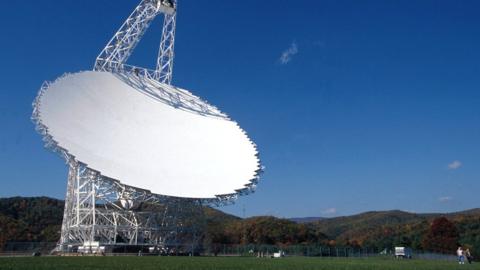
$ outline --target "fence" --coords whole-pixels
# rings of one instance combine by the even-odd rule
[[[192,255],[215,256],[270,256],[281,250],[288,256],[304,256],[327,257],[345,257],[358,258],[377,257],[381,256],[388,257],[393,257],[392,251],[382,251],[372,248],[336,247],[316,245],[290,245],[286,246],[264,245],[235,245],[214,244],[201,247],[190,245],[185,245],[169,246],[168,251],[160,254],[164,255]],[[0,250],[0,256],[20,256],[31,255],[34,253],[39,253],[43,255],[48,255],[55,248],[57,243],[53,242],[7,242]],[[441,254],[419,251],[415,251],[411,254],[413,258],[432,260],[447,260],[451,261],[456,260],[456,256],[448,254]],[[120,248],[116,249],[115,253],[110,253],[106,255],[138,255],[138,251],[142,250],[142,255],[149,255],[148,247],[138,248],[140,247],[130,247],[126,248]],[[159,255],[159,252],[154,255]]]
[[[2,248],[0,245],[0,255],[7,256],[13,256],[30,255],[34,253],[49,254],[56,246],[56,242],[7,242]]]
[[[379,251],[372,248],[362,248],[340,247],[334,247],[315,245],[295,245],[281,246],[283,247],[272,245],[213,245],[205,248],[205,253],[210,254],[223,256],[253,255],[260,253],[265,255],[272,254],[281,250],[286,254],[292,256],[309,256],[332,257],[360,257],[379,256]]]

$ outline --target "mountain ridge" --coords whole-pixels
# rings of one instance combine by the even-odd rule
[[[470,209],[448,212],[413,212],[396,209],[388,210],[379,210],[367,211],[353,214],[349,215],[345,215],[330,217],[315,216],[299,217],[294,217],[286,218],[292,221],[297,221],[302,223],[306,221],[310,222],[322,220],[329,220],[343,218],[355,217],[364,215],[369,214],[394,213],[409,214],[427,217],[432,216],[454,216],[459,214],[468,215],[480,215],[480,208],[470,208]]]
[[[243,219],[237,216],[225,213],[215,208],[205,207],[204,212],[207,224],[206,237],[210,244],[243,244],[247,243],[285,245],[292,244],[364,247],[381,250],[399,245],[409,246],[415,249],[423,250],[425,237],[429,231],[432,223],[436,218],[444,217],[454,224],[458,232],[458,239],[459,243],[472,247],[474,251],[480,251],[480,208],[474,208],[455,212],[443,213],[413,213],[399,210],[379,211],[369,211],[353,215],[327,218],[309,217],[288,219],[269,216],[256,216]],[[21,242],[56,242],[59,238],[63,213],[64,201],[47,197],[10,197],[0,199],[0,251],[3,244],[10,241]]]

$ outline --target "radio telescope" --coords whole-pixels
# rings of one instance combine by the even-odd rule
[[[102,51],[96,60],[93,70],[65,74],[52,82],[44,82],[33,104],[32,118],[47,147],[60,154],[66,161],[69,167],[67,190],[59,251],[69,251],[74,248],[97,245],[112,247],[130,245],[164,246],[170,244],[178,244],[180,238],[190,234],[190,242],[194,234],[186,229],[194,225],[192,220],[202,205],[224,205],[232,202],[240,195],[248,194],[254,191],[262,170],[255,145],[238,125],[223,112],[190,92],[172,85],[172,74],[177,4],[177,0],[142,0]],[[128,58],[153,20],[158,15],[164,15],[163,29],[155,71],[125,64]]]

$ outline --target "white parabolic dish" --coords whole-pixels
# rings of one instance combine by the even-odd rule
[[[39,98],[37,106],[40,121],[57,145],[81,162],[105,176],[119,181],[123,184],[151,191],[152,193],[170,196],[193,198],[213,198],[217,195],[231,194],[251,183],[256,177],[260,166],[255,146],[240,127],[217,109],[185,90],[133,75],[120,75],[107,72],[86,71],[80,73],[65,75],[49,85]]]

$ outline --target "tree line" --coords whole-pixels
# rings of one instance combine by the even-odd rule
[[[204,244],[209,246],[232,245],[275,245],[281,247],[293,245],[317,245],[335,247],[368,248],[377,250],[392,249],[396,246],[407,246],[417,250],[429,251],[450,254],[454,253],[458,245],[470,248],[476,257],[480,257],[480,210],[444,215],[421,215],[398,211],[370,212],[348,217],[333,218],[304,223],[298,223],[291,220],[267,216],[255,217],[243,219],[227,214],[215,209],[206,207],[204,211],[207,224],[204,235]],[[8,242],[57,242],[59,238],[63,213],[63,201],[44,197],[30,198],[17,197],[0,199],[0,250]]]

